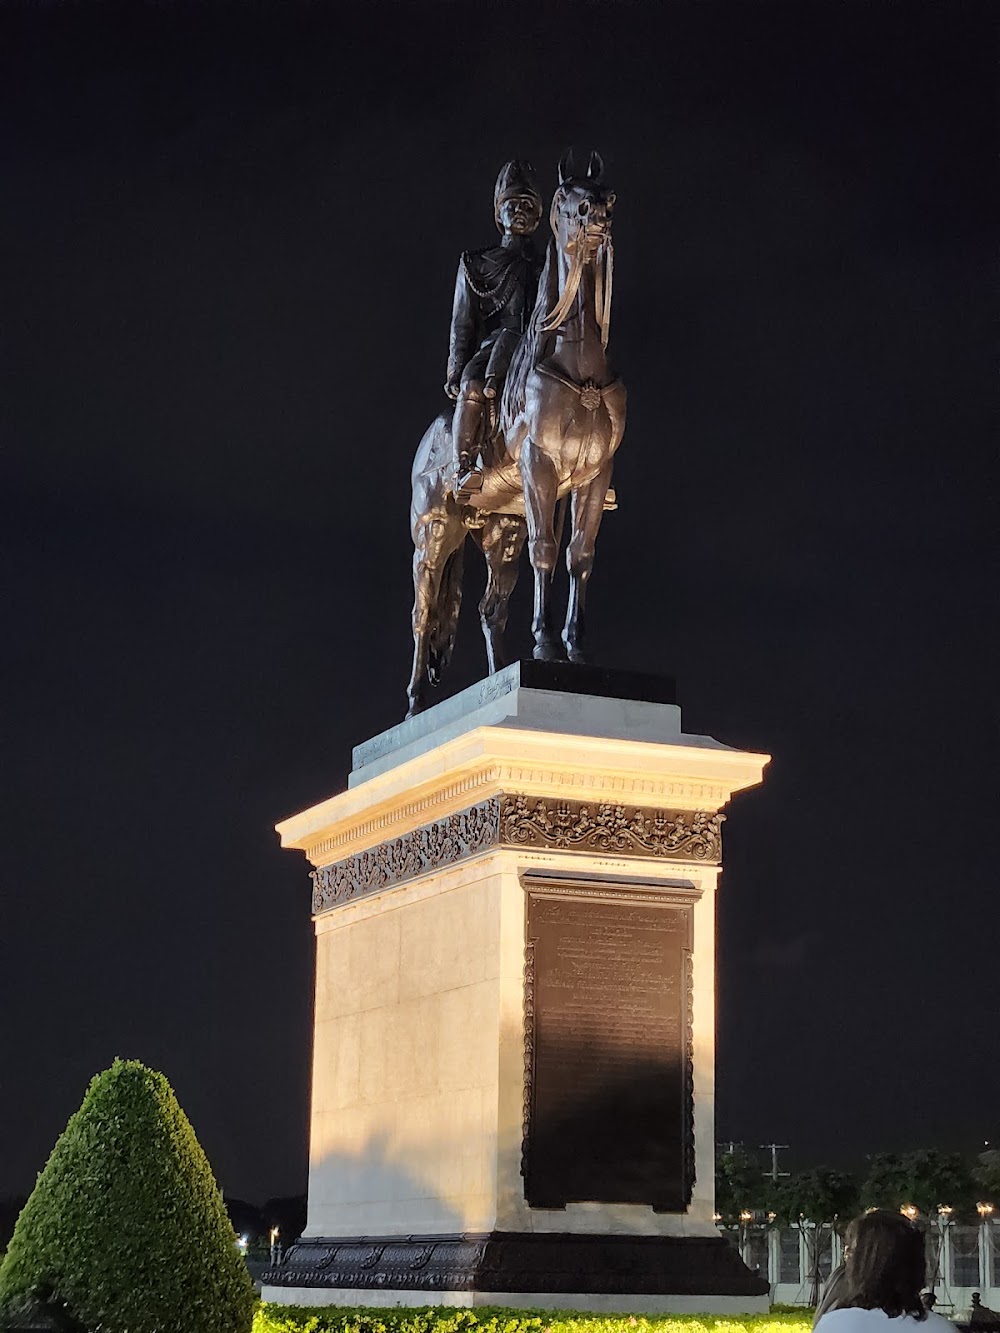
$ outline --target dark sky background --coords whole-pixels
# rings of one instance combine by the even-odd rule
[[[592,590],[592,651],[601,664],[676,674],[687,729],[775,755],[764,787],[731,805],[720,908],[718,1137],[792,1143],[791,1163],[857,1163],[865,1152],[921,1145],[972,1149],[1000,1135],[996,981],[997,889],[992,449],[995,6],[847,0],[785,3],[300,4],[7,4],[0,12],[3,696],[0,972],[0,1194],[27,1190],[92,1074],[122,1053],[161,1068],[172,1081],[228,1193],[255,1199],[305,1188],[312,963],[307,864],[278,848],[273,822],[342,788],[353,745],[401,718],[409,654],[408,468],[423,427],[438,410],[457,253],[490,242],[494,175],[507,156],[530,156],[548,193],[564,146],[600,147],[618,197],[612,353],[629,387],[629,425],[615,472],[621,507],[603,526]],[[451,691],[484,670],[475,618],[464,621]],[[512,616],[514,646],[528,647],[526,577]]]

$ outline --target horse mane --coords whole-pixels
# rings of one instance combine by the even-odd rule
[[[528,325],[515,350],[505,381],[500,403],[500,426],[503,433],[508,434],[525,407],[527,378],[536,365],[545,357],[552,334],[544,327],[548,322],[548,314],[556,305],[558,298],[558,268],[555,239],[551,238],[548,242],[544,264],[539,280],[536,300]]]
[[[539,281],[537,297],[528,326],[515,351],[506,379],[500,406],[500,426],[503,434],[509,434],[525,407],[527,376],[548,354],[551,337],[570,315],[578,296],[586,263],[583,247],[578,244],[574,249],[562,291],[559,291],[555,215],[560,196],[557,191],[552,208],[553,237],[548,244],[544,265]],[[599,252],[594,291],[595,317],[599,325],[602,347],[608,348],[613,272],[613,251],[610,235],[606,235]]]

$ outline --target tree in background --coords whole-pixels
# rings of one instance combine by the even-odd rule
[[[294,1196],[285,1196],[269,1198],[263,1206],[262,1212],[267,1228],[277,1228],[281,1245],[286,1248],[300,1237],[305,1228],[307,1212],[305,1194]]]
[[[735,1144],[727,1151],[716,1151],[716,1168],[715,1209],[722,1223],[727,1226],[738,1226],[741,1221],[741,1214],[765,1207],[765,1182],[759,1163],[753,1155],[740,1144]]]
[[[987,1150],[978,1155],[978,1165],[972,1169],[973,1181],[981,1198],[995,1205],[1000,1205],[1000,1150]]]
[[[961,1155],[923,1148],[904,1154],[877,1154],[869,1158],[869,1171],[861,1190],[863,1206],[903,1210],[920,1222],[925,1231],[927,1254],[927,1285],[933,1289],[939,1278],[944,1229],[952,1218],[975,1218],[975,1185],[969,1169]]]
[[[266,1230],[261,1208],[244,1200],[224,1195],[223,1203],[232,1228],[237,1236],[246,1236],[250,1241],[264,1235]]]
[[[795,1173],[787,1178],[770,1184],[771,1208],[776,1221],[796,1227],[805,1240],[810,1286],[810,1304],[818,1304],[821,1281],[821,1241],[825,1224],[840,1229],[858,1210],[858,1189],[854,1176],[828,1167],[818,1167],[810,1170]]]
[[[0,1274],[0,1314],[42,1308],[105,1333],[249,1333],[255,1295],[208,1162],[165,1077],[135,1061],[118,1061],[92,1081],[79,1110],[70,1119],[17,1222]]]
[[[935,1218],[942,1206],[963,1214],[974,1213],[973,1182],[968,1168],[960,1154],[924,1149],[902,1154],[876,1154],[869,1158],[869,1169],[861,1191],[862,1205],[868,1208],[876,1207],[896,1210],[913,1206],[926,1217]]]
[[[861,1201],[864,1208],[884,1208],[898,1210],[909,1203],[909,1177],[901,1156],[894,1153],[877,1153],[868,1158],[868,1171],[861,1188]]]

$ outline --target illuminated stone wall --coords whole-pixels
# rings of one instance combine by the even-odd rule
[[[313,865],[317,958],[308,1223],[304,1238],[443,1236],[488,1232],[634,1236],[714,1237],[715,896],[721,861],[721,811],[733,792],[758,784],[768,756],[733,751],[709,738],[684,735],[677,706],[514,690],[464,709],[460,698],[442,706],[443,726],[434,729],[433,712],[359,748],[349,790],[279,825],[284,846],[303,850]],[[669,1213],[646,1204],[580,1199],[562,1207],[528,1206],[522,1172],[532,1105],[531,985],[526,986],[526,892],[545,879],[583,895],[648,902],[651,897],[682,903],[691,929],[684,964],[688,1103],[690,1203]],[[663,1298],[634,1308],[699,1308],[687,1297]],[[352,1292],[327,1285],[321,1299],[350,1303]],[[725,1297],[718,1309],[757,1308],[743,1298]]]

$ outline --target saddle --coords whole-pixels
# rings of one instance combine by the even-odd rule
[[[489,473],[516,466],[508,453],[500,422],[501,393],[486,402],[479,446],[479,464],[468,476],[470,485],[463,484],[456,498],[461,502],[466,501],[482,489],[484,477]],[[591,379],[581,384],[568,379],[543,362],[533,367],[537,372],[571,390],[579,397],[582,409],[590,413],[596,412],[603,403],[613,419],[616,415],[615,400],[622,384],[620,378],[602,386]],[[606,513],[618,509],[616,490],[610,486],[603,507]]]

